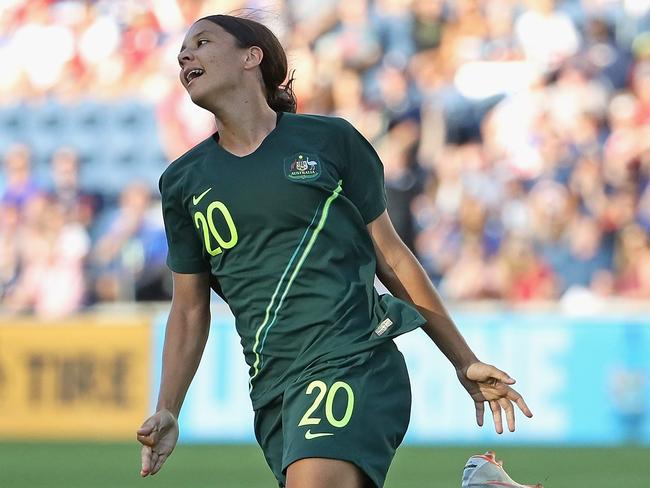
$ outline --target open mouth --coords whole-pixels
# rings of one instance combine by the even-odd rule
[[[188,85],[189,86],[193,80],[199,77],[204,74],[204,70],[197,68],[189,71],[185,74],[185,78]]]

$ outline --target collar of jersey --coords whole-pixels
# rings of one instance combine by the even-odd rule
[[[218,131],[214,133],[211,137],[220,153],[234,159],[239,160],[254,156],[264,149],[268,144],[275,136],[280,126],[281,121],[283,118],[284,112],[278,111],[276,114],[276,125],[270,133],[263,139],[261,143],[254,151],[249,154],[242,156],[238,156],[231,153],[223,148],[219,143],[219,135]]]

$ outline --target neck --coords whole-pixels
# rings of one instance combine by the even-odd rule
[[[238,96],[231,97],[221,106],[211,110],[215,116],[216,124],[219,134],[219,144],[226,150],[238,156],[243,156],[254,152],[266,137],[276,126],[277,115],[268,105],[261,92],[256,91],[253,95],[243,93]]]

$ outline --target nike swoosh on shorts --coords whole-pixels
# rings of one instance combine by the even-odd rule
[[[333,433],[325,433],[327,432],[321,433],[312,433],[310,429],[308,429],[305,433],[305,438],[309,440],[320,437],[327,436],[331,436],[335,434]]]

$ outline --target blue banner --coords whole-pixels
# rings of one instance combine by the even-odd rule
[[[581,318],[549,313],[455,313],[455,318],[464,336],[480,358],[506,371],[518,381],[515,387],[523,395],[535,416],[529,420],[518,413],[516,433],[495,434],[488,407],[483,429],[476,426],[473,402],[458,382],[452,366],[422,331],[415,331],[399,338],[397,342],[408,363],[413,393],[412,416],[406,443],[527,443],[615,445],[625,443],[650,443],[650,320],[642,315],[628,315]],[[248,370],[234,326],[234,320],[227,308],[219,306],[214,310],[210,335],[201,364],[186,398],[181,415],[181,440],[192,442],[253,442],[254,438],[252,429],[253,415],[247,389]],[[165,317],[160,317],[154,327],[154,357],[152,401],[154,405],[159,383]]]

